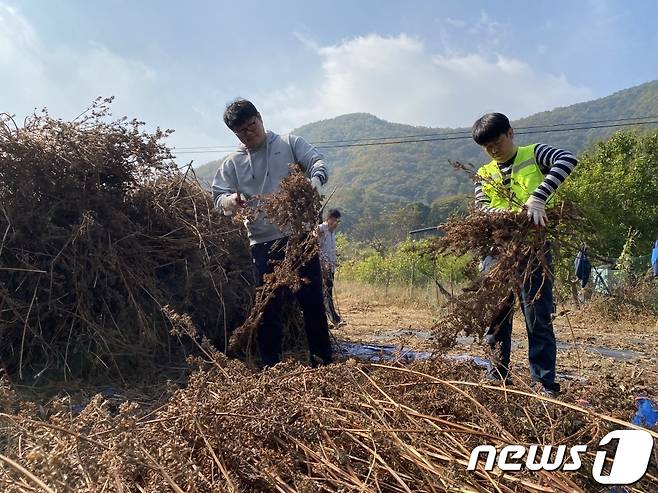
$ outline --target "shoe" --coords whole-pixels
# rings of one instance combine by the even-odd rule
[[[554,399],[558,397],[559,393],[559,390],[550,389],[545,387],[543,387],[541,391],[538,393],[542,396],[552,398]]]
[[[544,384],[539,381],[534,381],[529,385],[533,388],[539,388],[540,390],[538,391],[539,395],[551,398],[555,398],[559,395],[560,391],[560,385],[554,382],[549,388]]]
[[[314,354],[310,354],[310,366],[313,368],[317,368],[317,367],[329,365],[333,363],[333,358],[332,356],[322,357]]]
[[[493,373],[487,372],[485,377],[487,381],[494,383],[502,382],[505,386],[509,386],[513,385],[513,383],[512,379],[508,376],[504,379],[497,373]]]

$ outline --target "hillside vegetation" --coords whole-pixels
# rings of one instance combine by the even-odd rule
[[[344,225],[348,231],[365,221],[389,221],[380,217],[413,203],[421,203],[430,208],[438,201],[462,202],[454,196],[471,195],[472,187],[465,173],[455,170],[449,163],[450,159],[479,164],[486,159],[484,153],[468,137],[450,140],[386,145],[373,145],[353,147],[334,147],[338,145],[354,144],[353,140],[359,139],[462,132],[468,132],[468,129],[418,127],[388,122],[369,114],[354,113],[297,127],[293,132],[320,146],[332,171],[330,191],[337,187],[331,203],[345,211]],[[513,122],[516,128],[658,115],[658,80],[621,91],[600,99],[539,113]],[[525,144],[541,141],[580,153],[596,142],[607,138],[619,128],[607,128],[524,134],[519,133],[516,143]],[[210,184],[221,158],[198,168],[197,173],[201,180]],[[637,129],[649,129],[653,125],[639,125]],[[431,219],[426,214],[422,219]],[[604,124],[592,124],[599,127]]]

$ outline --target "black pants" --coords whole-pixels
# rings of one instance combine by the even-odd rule
[[[522,287],[520,303],[525,320],[528,338],[528,356],[532,381],[540,382],[546,388],[559,391],[560,387],[555,381],[556,371],[556,342],[551,317],[554,309],[553,296],[553,284],[551,275],[545,275],[542,266],[536,264]],[[510,360],[512,336],[512,326],[515,301],[515,294],[510,294],[498,316],[491,324],[490,331],[497,331],[491,343],[493,349],[496,343],[500,343],[500,354],[493,369],[495,376],[505,379],[508,375]],[[549,246],[547,247],[545,257],[552,272],[552,259]],[[524,270],[526,266],[522,265],[519,269]]]
[[[316,255],[307,263],[300,268],[299,275],[307,281],[295,295],[302,309],[305,329],[307,336],[312,364],[315,356],[325,363],[330,363],[332,359],[331,346],[323,301],[322,284],[322,275],[319,257]],[[273,365],[280,361],[281,353],[283,322],[279,314],[283,304],[292,298],[290,291],[287,287],[278,289],[274,297],[265,309],[258,330],[258,343],[262,361],[264,365]],[[284,260],[287,238],[277,240],[253,245],[251,251],[258,278],[258,283],[262,286],[264,274],[273,273],[274,267],[271,262]]]
[[[323,271],[324,291],[324,301],[326,314],[330,322],[335,326],[341,322],[341,318],[336,309],[333,299],[334,273],[332,270],[328,269]]]

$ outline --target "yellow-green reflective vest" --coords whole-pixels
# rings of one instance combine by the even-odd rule
[[[480,168],[477,173],[481,180],[483,193],[491,200],[490,206],[494,208],[502,208],[520,211],[525,203],[538,186],[544,181],[544,176],[536,162],[534,151],[537,143],[523,147],[518,147],[516,156],[512,165],[510,190],[503,186],[503,176],[500,170],[498,163],[494,160]],[[516,200],[510,200],[512,196]]]

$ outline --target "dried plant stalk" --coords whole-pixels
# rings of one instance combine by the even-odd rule
[[[494,483],[499,491],[512,492],[552,491],[563,492],[599,491],[590,474],[594,453],[583,454],[583,466],[578,472],[552,471],[484,472],[482,459],[476,471],[466,471],[471,450],[482,443],[500,448],[508,444],[590,444],[593,450],[608,430],[634,426],[626,422],[634,411],[634,393],[645,386],[641,376],[624,377],[625,387],[604,376],[584,384],[573,383],[565,389],[562,402],[538,396],[517,385],[516,390],[478,384],[481,371],[468,364],[437,360],[415,363],[406,367],[359,363],[355,361],[313,369],[288,361],[266,371],[253,371],[240,362],[215,353],[212,364],[192,373],[185,387],[175,391],[158,407],[143,409],[135,403],[122,403],[115,411],[104,397],[96,395],[81,413],[73,416],[69,398],[53,402],[45,409],[24,402],[20,411],[0,412],[0,438],[3,444],[2,455],[32,474],[29,478],[18,468],[0,467],[0,490],[9,493],[21,492],[40,481],[54,491],[90,492],[95,491],[153,492],[170,491],[302,491],[491,491]],[[639,492],[655,491],[658,484],[655,456],[644,479],[632,487]],[[584,398],[590,402],[586,410],[573,402]]]

